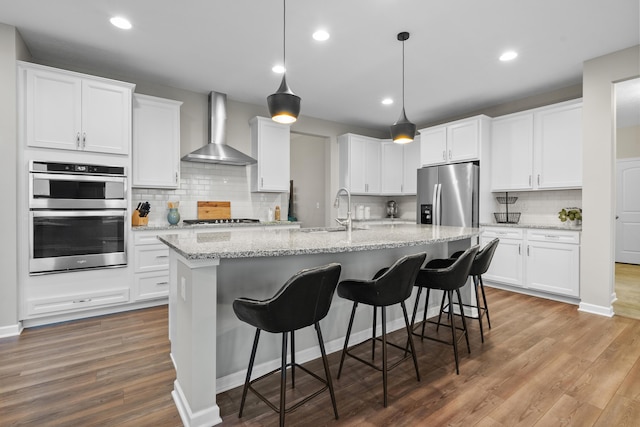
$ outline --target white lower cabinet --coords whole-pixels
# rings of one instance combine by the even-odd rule
[[[580,232],[576,231],[547,229],[528,229],[505,227],[485,227],[480,241],[483,245],[495,238],[499,238],[500,242],[488,271],[483,277],[486,281],[563,296],[580,297],[579,280]]]
[[[133,293],[132,298],[135,300],[142,300],[168,297],[169,291],[169,248],[158,240],[157,237],[163,231],[136,231],[134,235],[134,245],[133,256],[134,274]]]

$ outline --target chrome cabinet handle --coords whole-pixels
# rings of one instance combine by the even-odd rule
[[[531,246],[527,245],[527,256],[530,256],[530,247]]]
[[[175,183],[178,183],[178,173],[176,170],[175,175]]]
[[[540,174],[538,174],[537,179],[537,184],[540,185]]]
[[[77,132],[76,139],[76,145],[79,150],[80,147],[80,132]]]
[[[452,156],[451,150],[449,150],[449,160],[451,160]]]
[[[168,281],[164,281],[162,282],[158,282],[157,281],[156,286],[167,285],[168,285]]]
[[[518,247],[518,254],[521,255],[521,244],[519,244]]]
[[[86,145],[86,132],[83,132],[82,143],[82,149],[85,149]]]
[[[72,302],[73,304],[82,303],[91,302],[92,300],[92,298],[85,298],[87,299],[73,300]]]
[[[264,180],[262,176],[261,178],[261,182],[260,186],[263,187],[264,185]]]
[[[443,150],[442,155],[443,160],[446,160],[446,150]]]
[[[529,186],[533,185],[532,184],[532,177],[533,176],[529,175]]]

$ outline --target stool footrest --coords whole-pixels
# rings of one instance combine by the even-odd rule
[[[291,412],[303,405],[329,388],[327,380],[322,378],[313,372],[312,372],[303,366],[296,363],[288,363],[286,366],[287,368],[295,366],[297,368],[301,369],[318,380],[319,381],[324,384],[324,387],[309,395],[287,408],[285,406],[284,412],[287,413]],[[280,408],[277,407],[253,387],[253,384],[260,381],[281,370],[277,368],[255,379],[250,381],[248,389],[252,392],[273,410],[278,413],[280,412]]]
[[[445,340],[433,337],[427,335],[423,335],[420,333],[415,332],[415,329],[420,326],[421,326],[422,322],[415,325],[412,330],[412,334],[420,337],[424,339],[428,339],[434,341],[450,345],[452,345],[452,340]],[[465,329],[457,326],[454,326],[456,330],[464,332],[458,336],[456,341],[460,343],[460,340],[466,336],[467,332]],[[426,323],[432,324],[444,327],[451,328],[452,326],[451,324],[447,324],[439,323],[435,321],[427,320]]]
[[[371,343],[372,337],[362,342],[354,345],[345,351],[345,354],[381,372],[383,371],[383,367],[376,365],[371,362],[351,353],[352,350],[365,344]],[[412,357],[411,351],[405,347],[402,347],[394,343],[388,342],[387,341],[387,345],[394,347],[406,353],[402,358],[391,365],[387,367],[387,371],[391,370],[406,360]],[[376,336],[376,341],[382,341],[382,339]]]

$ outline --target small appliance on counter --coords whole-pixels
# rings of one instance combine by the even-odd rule
[[[395,201],[391,200],[387,202],[386,211],[387,217],[392,218],[397,218],[398,216],[398,209],[397,204]]]

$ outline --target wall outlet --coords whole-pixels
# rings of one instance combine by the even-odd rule
[[[181,277],[180,294],[183,301],[186,301],[186,279],[183,277]]]

